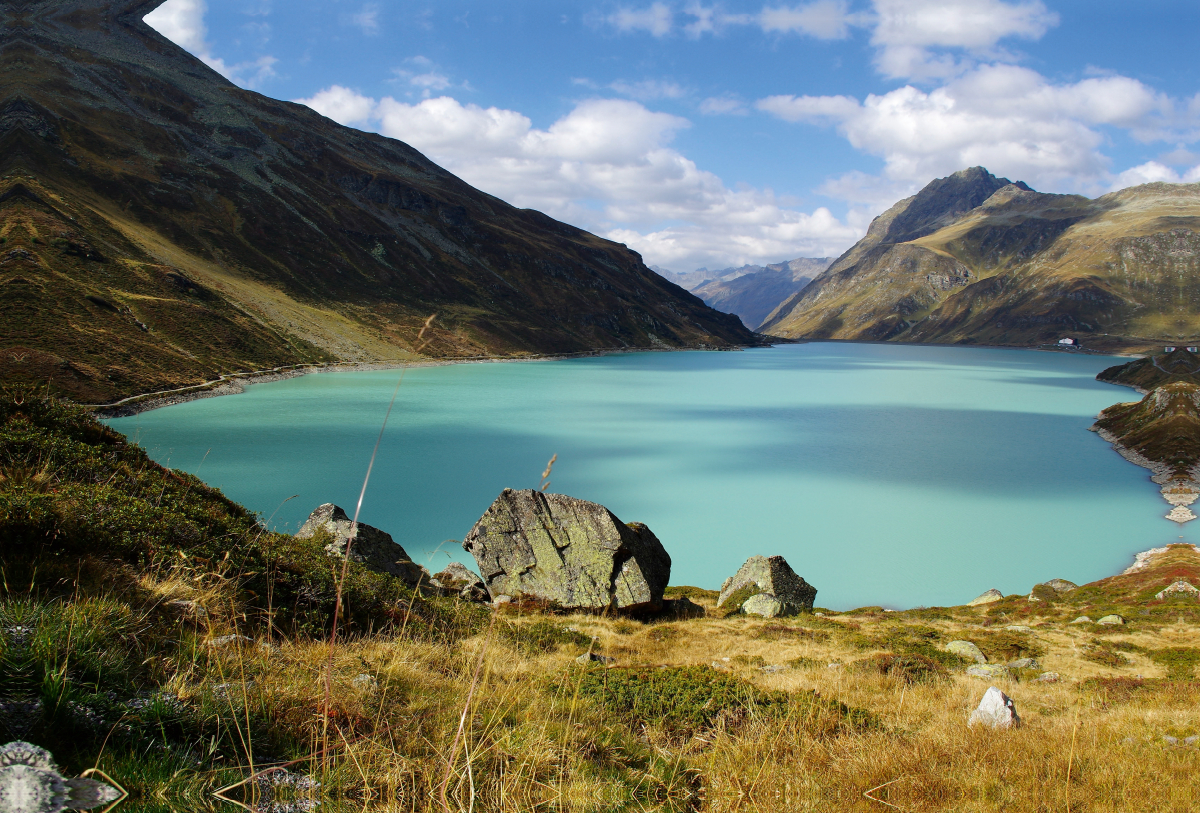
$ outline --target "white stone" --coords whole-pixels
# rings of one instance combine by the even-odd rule
[[[1113,614],[1102,617],[1096,623],[1100,625],[1124,625],[1126,622],[1124,618],[1119,615]]]
[[[1088,624],[1093,623],[1091,618],[1087,616],[1081,616],[1069,623],[1073,624]]]
[[[968,722],[968,726],[983,725],[992,729],[1007,729],[1020,726],[1021,722],[1012,700],[997,688],[993,686],[988,689],[976,710],[972,712]]]

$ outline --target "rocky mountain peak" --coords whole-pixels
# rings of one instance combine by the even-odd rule
[[[1006,178],[998,178],[979,166],[957,171],[948,177],[935,179],[914,196],[901,204],[908,203],[892,219],[881,241],[885,243],[904,243],[928,235],[949,224],[965,213],[979,206],[1000,190],[1011,185],[1021,191],[1034,191],[1023,182],[1013,182]]]

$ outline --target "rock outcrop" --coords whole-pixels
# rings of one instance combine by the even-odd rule
[[[439,587],[451,595],[456,595],[464,600],[478,602],[485,602],[490,601],[490,595],[483,580],[475,573],[460,563],[454,562],[433,577],[432,583],[435,587]]]
[[[735,575],[724,582],[716,607],[734,611],[740,607],[744,612],[772,617],[792,614],[812,609],[817,591],[793,570],[782,556],[753,556],[745,562]]]
[[[336,558],[345,558],[348,546],[350,559],[376,571],[396,576],[413,586],[430,583],[430,575],[426,569],[414,563],[405,551],[388,533],[360,522],[352,534],[353,522],[343,509],[333,504],[323,504],[314,511],[296,534],[297,538],[310,539],[321,530],[331,538],[325,545],[326,554]]]
[[[1055,601],[1061,596],[1074,590],[1079,586],[1074,583],[1063,579],[1052,579],[1046,582],[1035,585],[1028,596],[1028,601]]]
[[[612,610],[627,612],[659,611],[663,606],[663,593],[670,578],[671,558],[651,530],[640,523],[624,523],[603,506],[572,497],[529,490],[505,489],[465,538],[462,547],[473,555],[491,596],[523,596],[545,600],[562,607],[595,611]]]
[[[997,589],[994,588],[987,591],[976,598],[969,602],[967,606],[979,606],[992,603],[1003,599],[1003,593]]]

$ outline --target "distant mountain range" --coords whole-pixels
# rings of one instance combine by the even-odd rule
[[[50,382],[58,392],[91,402],[210,379],[219,373],[314,361],[412,358],[418,330],[435,313],[424,354],[446,357],[564,353],[624,347],[727,347],[756,341],[735,317],[720,313],[648,269],[630,249],[477,191],[401,142],[340,126],[301,105],[273,100],[237,87],[141,22],[162,0],[0,0],[0,304],[0,382]]]
[[[802,258],[765,266],[748,265],[713,272],[703,268],[687,273],[677,273],[655,268],[660,273],[703,299],[705,303],[718,310],[737,315],[745,326],[755,330],[780,303],[802,290],[818,275],[828,267],[833,258]]]
[[[1042,194],[976,167],[933,182],[916,195],[898,203],[873,222],[867,235],[806,287],[779,305],[758,329],[764,333],[785,337],[1036,346],[1070,337],[1098,350],[1141,349],[1200,336],[1200,185],[1146,184],[1092,199],[1076,195]]]

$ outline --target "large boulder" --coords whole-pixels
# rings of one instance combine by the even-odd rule
[[[1029,601],[1055,601],[1061,596],[1074,590],[1079,586],[1074,583],[1063,579],[1052,579],[1046,582],[1038,584],[1033,587],[1029,596]]]
[[[663,594],[670,577],[671,559],[658,539],[644,524],[622,522],[603,506],[572,497],[529,490],[505,489],[465,538],[462,546],[474,557],[490,595],[525,596],[549,601],[565,608],[637,612],[662,610]]]
[[[344,558],[349,547],[351,561],[359,562],[370,569],[399,577],[410,585],[427,585],[430,581],[430,575],[426,569],[414,563],[405,551],[388,533],[360,522],[352,534],[353,522],[341,507],[333,504],[323,504],[314,511],[296,534],[297,538],[305,539],[312,538],[320,530],[326,532],[331,539],[325,546],[326,553],[331,557]]]
[[[747,560],[735,575],[724,582],[717,604],[718,608],[728,607],[731,612],[740,606],[745,612],[758,612],[758,608],[774,610],[773,615],[788,615],[812,609],[817,590],[794,572],[782,556],[754,556]],[[768,597],[775,599],[779,606],[763,600],[751,603],[749,599],[764,594]]]

